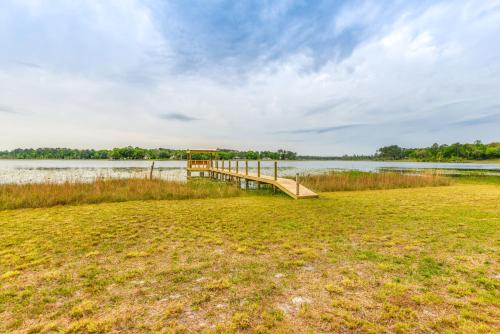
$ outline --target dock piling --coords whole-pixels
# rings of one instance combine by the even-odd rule
[[[299,173],[296,173],[296,195],[299,196],[299,185],[300,187],[299,180]]]
[[[151,166],[150,169],[150,173],[149,177],[151,181],[153,178],[153,171],[155,162],[153,161]]]

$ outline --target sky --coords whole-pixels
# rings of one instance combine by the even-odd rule
[[[395,144],[406,147],[420,147],[439,143],[500,141],[500,0],[335,1],[331,0],[299,1],[143,0],[7,0],[0,2],[0,149],[43,147],[102,148],[128,146],[178,148],[223,148],[265,150],[287,149],[303,154],[332,155],[373,153],[381,146]]]

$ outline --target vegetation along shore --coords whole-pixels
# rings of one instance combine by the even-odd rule
[[[414,161],[456,162],[479,161],[488,161],[500,159],[500,142],[485,144],[478,141],[471,144],[463,144],[457,143],[449,145],[445,144],[441,145],[435,144],[429,147],[417,148],[403,148],[397,145],[392,145],[379,148],[374,155],[315,156],[311,155],[299,155],[295,152],[280,149],[276,151],[241,151],[229,149],[218,149],[219,159],[247,159],[251,160],[260,159],[285,160],[391,160]],[[0,151],[0,159],[103,159],[126,160],[186,160],[186,150],[161,148],[155,149],[150,149],[128,146],[130,147],[115,148],[108,150],[57,148],[17,149],[6,151]],[[194,159],[202,157],[194,155]]]
[[[68,181],[60,183],[48,182],[29,184],[8,184],[0,185],[0,210],[7,209],[46,207],[70,204],[74,205],[81,204],[143,200],[191,199],[204,198],[221,198],[254,195],[271,195],[272,193],[268,190],[244,192],[233,184],[222,182],[214,182],[204,179],[191,179],[187,182],[157,179],[136,178],[126,179],[114,179],[98,178],[93,182]],[[321,175],[305,175],[301,176],[301,182],[315,191],[333,191],[379,189],[405,188],[448,185],[450,182],[448,178],[434,175],[408,175],[396,173],[340,172]]]

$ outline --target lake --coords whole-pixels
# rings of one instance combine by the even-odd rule
[[[20,183],[78,181],[91,181],[98,177],[126,178],[133,177],[143,177],[148,175],[151,161],[93,160],[0,160],[0,183]],[[326,171],[339,170],[378,171],[388,169],[403,171],[430,169],[438,169],[454,173],[458,171],[481,171],[486,174],[500,176],[500,164],[460,163],[401,162],[363,161],[278,161],[279,176],[290,176],[296,173],[321,173]],[[155,161],[155,176],[172,180],[186,180],[186,161]],[[272,175],[273,171],[273,161],[261,161],[262,173]],[[254,171],[256,167],[256,161],[250,161],[250,171]],[[242,161],[240,169],[245,165]]]

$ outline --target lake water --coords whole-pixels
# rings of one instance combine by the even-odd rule
[[[149,174],[150,161],[122,161],[100,160],[0,160],[0,183],[21,183],[76,181],[91,181],[98,177],[126,178],[133,177],[143,177]],[[298,172],[314,174],[334,170],[380,171],[386,169],[392,169],[406,171],[428,169],[438,169],[450,172],[463,171],[481,171],[485,174],[500,176],[500,164],[456,163],[400,162],[356,161],[278,161],[279,176],[291,176]],[[156,177],[173,180],[186,180],[186,161],[156,161],[154,173]],[[262,174],[273,175],[273,161],[261,161]],[[249,161],[250,171],[256,171],[256,161]],[[240,168],[244,168],[244,162],[240,162]]]

